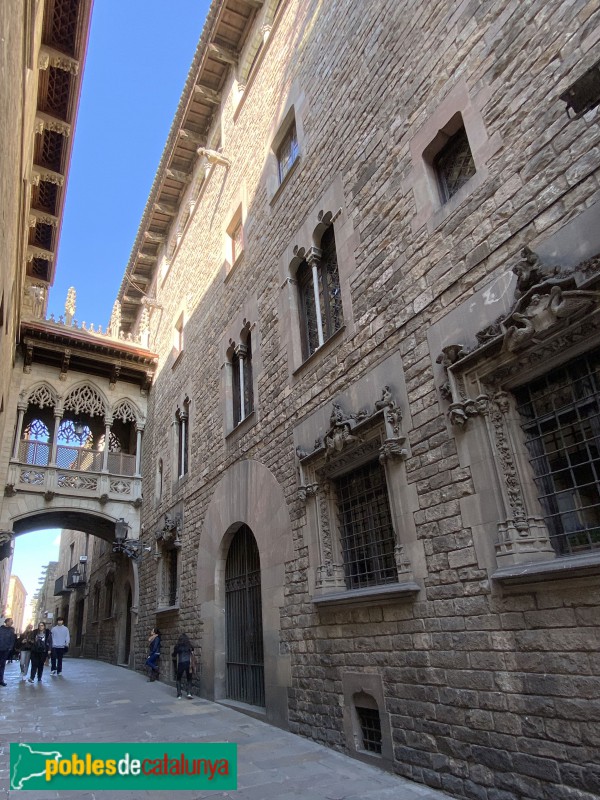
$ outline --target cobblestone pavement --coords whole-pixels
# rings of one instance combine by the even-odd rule
[[[449,800],[449,796],[381,771],[298,736],[280,730],[225,706],[197,698],[177,700],[173,688],[161,683],[147,683],[143,676],[128,670],[92,660],[66,659],[63,676],[54,678],[45,670],[41,685],[21,682],[18,664],[7,664],[5,679],[9,686],[0,689],[0,800],[11,798],[23,800],[64,798],[68,800],[130,800],[166,800],[178,796],[186,800],[226,798],[237,800],[398,800]],[[238,790],[229,792],[203,791],[97,792],[9,791],[9,742],[40,742],[118,741],[127,742],[228,741],[238,743]]]

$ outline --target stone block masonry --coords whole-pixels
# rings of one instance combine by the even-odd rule
[[[476,345],[473,307],[485,306],[489,286],[506,279],[506,311],[514,295],[513,267],[523,246],[557,248],[559,259],[570,257],[560,236],[576,228],[583,212],[597,214],[600,130],[596,121],[569,121],[558,96],[600,56],[595,35],[600,13],[595,2],[407,3],[283,0],[240,105],[234,73],[229,74],[213,124],[231,166],[213,165],[165,273],[152,284],[163,310],[151,315],[151,346],[161,355],[159,372],[149,397],[143,464],[144,528],[154,532],[174,506],[183,508],[178,607],[157,615],[157,566],[150,557],[141,564],[137,651],[144,651],[146,631],[158,621],[170,644],[183,629],[202,646],[201,692],[209,698],[227,699],[227,619],[224,576],[229,543],[242,522],[253,529],[261,560],[264,658],[267,720],[456,796],[490,800],[591,799],[600,792],[597,731],[599,682],[598,572],[507,586],[495,580],[495,530],[500,519],[498,495],[479,487],[492,468],[480,440],[449,425],[438,358],[442,344]],[[345,412],[360,411],[351,398],[369,390],[372,404],[382,395],[377,368],[390,357],[402,367],[388,379],[406,392],[402,421],[408,455],[398,468],[399,506],[393,512],[399,542],[410,528],[416,533],[408,546],[417,595],[334,605],[314,603],[320,543],[314,537],[317,502],[298,498],[299,470],[297,432],[330,415],[332,401],[343,399]],[[294,247],[311,248],[303,231],[316,228],[318,211],[333,213],[345,326],[309,358],[295,364]],[[456,113],[462,114],[479,174],[443,207],[430,183],[431,164],[416,162],[412,144],[434,119],[432,139]],[[235,320],[251,323],[255,388],[253,415],[227,435],[227,350]],[[382,758],[357,745],[355,721],[345,703],[344,685],[358,673],[381,688],[362,692],[377,700],[384,745]],[[301,155],[277,193],[269,192],[273,141],[291,108],[295,116]],[[190,401],[189,473],[177,478],[175,411],[186,395]],[[224,241],[239,204],[244,203],[244,253],[231,270],[223,266]],[[185,312],[184,350],[175,361],[172,350],[174,326]],[[459,98],[446,119],[437,118],[453,97]]]

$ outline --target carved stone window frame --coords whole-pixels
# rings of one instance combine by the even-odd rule
[[[596,257],[570,272],[544,269],[536,254],[525,247],[521,261],[513,270],[518,276],[515,302],[509,313],[477,334],[478,344],[470,350],[460,344],[446,345],[437,360],[445,369],[447,380],[440,392],[446,401],[448,418],[455,431],[460,451],[468,456],[477,494],[478,509],[472,514],[473,519],[464,521],[485,532],[480,548],[486,565],[496,580],[509,583],[572,576],[600,567],[600,553],[592,550],[575,556],[559,556],[551,545],[514,396],[514,390],[600,346],[600,258]]]
[[[299,500],[306,505],[306,521],[310,563],[315,568],[309,572],[309,585],[313,602],[317,605],[375,601],[415,596],[421,588],[415,579],[405,545],[407,538],[416,538],[406,487],[406,474],[403,464],[408,455],[406,437],[402,431],[402,413],[391,395],[389,387],[385,387],[372,412],[364,410],[354,413],[345,412],[339,403],[333,402],[329,428],[314,443],[311,451],[298,446],[296,452],[298,460]],[[398,578],[397,582],[370,586],[358,589],[348,589],[346,585],[334,483],[337,478],[365,464],[377,459],[383,464],[395,542],[394,555]]]
[[[221,338],[220,347],[221,377],[221,404],[223,424],[223,430],[225,438],[243,433],[258,420],[259,405],[258,382],[263,369],[261,351],[259,326],[255,322],[258,318],[258,301],[256,297],[250,297],[242,306],[240,310]],[[232,356],[236,351],[240,355],[245,353],[244,347],[249,335],[251,343],[251,353],[252,407],[237,424],[234,424],[234,388]]]
[[[322,357],[334,347],[355,333],[351,289],[351,280],[357,268],[355,258],[356,239],[352,219],[346,207],[341,176],[338,175],[317,200],[294,235],[280,259],[280,304],[281,334],[288,356],[288,368],[291,379],[296,379],[295,374]],[[303,324],[299,290],[296,275],[299,266],[310,257],[318,258],[322,236],[329,226],[333,226],[343,314],[343,325],[309,356],[305,358],[302,341]]]
[[[489,138],[483,119],[483,108],[490,98],[490,89],[485,87],[476,93],[472,92],[464,81],[460,81],[450,91],[438,107],[432,110],[424,123],[408,131],[413,168],[406,179],[402,189],[413,192],[416,213],[411,222],[411,228],[415,234],[424,224],[431,233],[488,179],[487,163],[502,144],[498,133]],[[475,173],[451,198],[444,202],[441,197],[438,178],[434,164],[434,159],[450,136],[463,125],[465,129],[476,169]]]

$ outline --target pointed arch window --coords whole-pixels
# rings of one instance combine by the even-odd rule
[[[320,248],[312,248],[308,258],[300,264],[296,276],[299,289],[301,313],[303,358],[306,359],[343,326],[344,323],[337,255],[333,226],[329,226],[323,235]]]
[[[231,357],[232,379],[233,409],[233,423],[235,427],[249,415],[254,409],[252,358],[252,350],[251,335],[248,331],[246,340],[235,347]]]
[[[188,472],[189,456],[189,399],[186,398],[181,407],[177,410],[176,415],[177,447],[177,454],[178,476],[181,480]]]

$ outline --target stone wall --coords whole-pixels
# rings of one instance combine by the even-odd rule
[[[598,580],[595,574],[507,588],[490,579],[492,545],[462,519],[476,487],[441,398],[436,350],[427,335],[460,306],[467,316],[470,300],[511,267],[524,245],[543,249],[567,224],[591,215],[595,223],[579,227],[584,242],[598,226],[599,129],[595,118],[570,122],[558,95],[599,57],[597,3],[418,3],[290,0],[281,4],[271,34],[239,104],[231,76],[216,123],[230,167],[213,166],[168,267],[155,284],[162,310],[152,313],[152,346],[160,355],[160,369],[150,396],[144,455],[144,523],[148,542],[171,508],[183,507],[179,608],[156,616],[156,570],[150,558],[140,566],[140,619],[136,649],[142,651],[149,628],[158,622],[170,644],[183,629],[202,644],[202,666],[219,660],[211,630],[224,626],[216,587],[227,549],[215,547],[230,531],[206,526],[207,511],[221,481],[241,462],[253,460],[274,476],[286,501],[289,518],[285,578],[273,593],[263,592],[265,618],[279,612],[279,629],[269,622],[270,656],[288,655],[291,669],[287,709],[274,697],[266,717],[335,748],[356,752],[344,718],[344,690],[361,674],[380,684],[396,772],[459,795],[491,799],[591,797],[600,791],[598,760]],[[373,403],[383,389],[374,378],[378,365],[393,355],[401,365],[408,406],[403,409],[408,456],[402,467],[407,495],[417,500],[411,519],[425,559],[416,599],[373,601],[348,606],[319,606],[312,602],[316,564],[309,554],[309,506],[299,500],[295,429],[313,413],[328,415],[332,400],[351,395],[353,386],[371,382]],[[294,246],[311,247],[305,232],[315,227],[319,210],[335,214],[346,327],[304,364],[295,364],[289,266]],[[457,111],[462,113],[474,152],[478,176],[442,208],[430,184],[422,150]],[[254,414],[227,436],[223,410],[227,403],[225,354],[234,321],[248,316],[258,350]],[[283,185],[273,193],[271,145],[294,106],[301,156]],[[259,503],[264,520],[279,507],[274,494],[253,495],[257,485],[242,479],[220,498],[223,525],[252,522],[236,515]],[[186,396],[190,399],[191,450],[188,476],[175,477],[175,412]],[[241,198],[245,204],[245,253],[233,267],[224,263],[224,240]],[[183,353],[173,352],[173,331],[183,311],[185,322]],[[201,691],[215,697],[219,675]],[[162,494],[156,489],[159,458],[162,462]],[[340,209],[325,205],[340,196]],[[564,243],[557,257],[570,257]],[[254,531],[258,542],[270,531]]]

